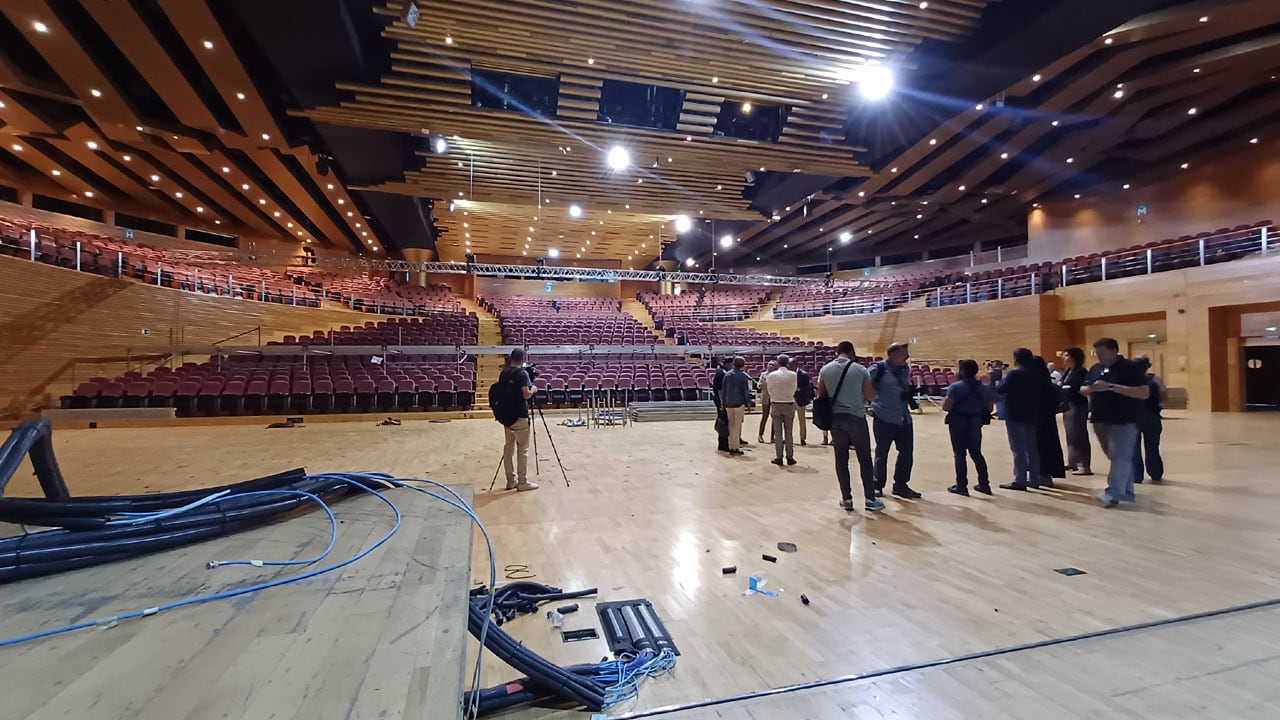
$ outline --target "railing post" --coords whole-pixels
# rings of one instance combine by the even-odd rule
[[[885,311],[886,299],[884,295],[881,296],[880,307],[880,312],[884,312]]]
[[[123,255],[122,251],[117,251],[117,278],[123,278]]]
[[[1107,259],[1105,256],[1101,258],[1101,278],[1104,282],[1107,278]]]
[[[233,274],[229,273],[228,278],[227,289],[229,297],[234,297],[233,280]]]
[[[942,307],[942,297],[941,286],[937,290],[937,306]],[[909,294],[909,303],[910,301],[910,292]]]
[[[1147,274],[1153,274],[1153,250],[1150,248],[1146,248],[1146,262]]]
[[[970,283],[966,283],[966,304],[972,303],[972,282],[968,282]]]
[[[1002,246],[997,245],[997,262],[1003,262]]]
[[[1003,299],[1003,285],[1002,278],[997,278],[997,299]]]
[[[1204,238],[1200,238],[1198,242],[1199,265],[1204,267],[1205,263],[1205,245]]]
[[[1037,285],[1040,284],[1038,279],[1039,277],[1038,273],[1031,273],[1031,280],[1030,284],[1031,288],[1031,295],[1039,294],[1037,291]]]
[[[293,306],[297,306],[296,286],[293,286],[291,290],[292,294],[292,302]]]
[[[1068,283],[1067,284],[1068,274],[1068,269],[1065,263],[1061,267],[1061,287],[1066,287]]]
[[[37,233],[35,229],[31,229],[29,233],[30,261],[36,261],[37,249]]]
[[[81,241],[77,240],[75,244],[76,252],[76,263],[75,268],[77,272],[81,271],[81,260],[82,246]]]
[[[1268,254],[1269,244],[1269,235],[1267,226],[1266,227],[1261,228],[1261,252],[1264,257]]]
[[[267,291],[265,283],[265,279],[260,281],[261,285],[261,288],[259,296],[259,301],[264,302],[268,301],[266,297]]]
[[[162,261],[157,261],[156,268],[156,283],[159,287],[162,283]]]

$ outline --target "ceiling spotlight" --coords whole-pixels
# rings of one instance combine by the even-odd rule
[[[1204,23],[1208,22],[1209,18],[1208,16],[1202,16],[1199,18],[1199,22]]]
[[[249,185],[246,183],[241,185],[243,191],[244,190],[249,190]]]
[[[751,114],[753,107],[750,102],[744,102],[741,106],[741,112],[744,114]]]
[[[1008,159],[1009,155],[1007,152],[1000,154],[1000,159],[1004,160]]]
[[[893,72],[886,66],[875,65],[866,67],[862,72],[858,82],[860,94],[867,100],[880,100],[887,96],[892,90],[895,81]]]
[[[175,192],[175,198],[180,199],[182,199],[185,195],[181,192]]]
[[[594,65],[594,59],[592,58],[588,58],[587,60],[587,64],[590,65]]]
[[[674,217],[675,228],[678,233],[684,233],[688,231],[692,228],[692,221],[688,215],[678,215]]]
[[[988,204],[988,200],[987,198],[983,198],[982,200],[981,198],[981,204]]]
[[[1081,195],[1077,193],[1078,194],[1074,194],[1074,199],[1080,199],[1081,197]]]
[[[150,179],[154,182],[159,182],[161,178],[158,174],[151,174]]]
[[[962,192],[966,191],[966,186],[964,185],[960,185],[959,187],[958,185],[958,190]]]
[[[270,136],[266,133],[262,133],[261,137],[263,141],[268,141],[270,140]]]
[[[558,258],[561,252],[556,248],[549,248],[547,251],[548,256],[552,258]]]
[[[570,216],[574,218],[578,218],[582,216],[583,212],[581,206],[574,204],[570,206],[568,211]]]
[[[933,146],[937,144],[937,140],[932,138],[929,141],[929,145]]]
[[[60,170],[55,169],[51,171],[51,175],[55,176],[59,176],[62,174]]]
[[[275,211],[273,214],[274,217],[280,217],[281,214],[280,211]]]
[[[929,5],[928,1],[923,1],[919,3],[919,8],[922,9],[927,9]]]
[[[607,157],[607,162],[610,169],[619,172],[625,170],[630,164],[630,156],[628,151],[623,146],[613,146],[609,151]]]
[[[1074,163],[1074,158],[1067,158],[1066,161],[1066,163],[1070,164]]]
[[[981,111],[985,109],[985,105],[981,103],[980,103],[975,106],[975,110]]]
[[[84,195],[88,198],[92,198],[95,194],[91,191],[85,191]]]
[[[843,243],[847,243],[851,241],[853,236],[853,233],[849,231],[844,231],[839,234],[839,240]]]
[[[33,29],[38,32],[44,34],[48,33],[49,29],[45,23],[37,21],[33,23]]]
[[[93,97],[98,98],[102,97],[102,92],[97,89],[90,89],[90,93]]]
[[[1111,45],[1113,42],[1113,38],[1107,37],[1109,38],[1104,39],[1104,44],[1107,45]]]
[[[343,205],[345,204],[345,200],[341,198],[340,197],[337,201],[338,206],[339,205]]]
[[[1122,186],[1122,189],[1126,190],[1130,189],[1130,184],[1127,183]]]
[[[721,237],[719,242],[721,247],[727,249],[732,247],[734,240],[733,236],[729,234],[726,234]]]
[[[1181,169],[1185,170],[1189,168],[1189,163],[1184,163],[1180,165]]]
[[[1060,125],[1060,121],[1056,120],[1055,120],[1051,122],[1052,127],[1057,127]]]
[[[1124,91],[1122,90],[1118,90],[1113,93],[1113,97],[1116,99],[1120,99],[1124,97]]]
[[[448,143],[443,135],[438,135],[433,141],[432,147],[436,154],[445,154],[448,149]]]
[[[1187,114],[1187,115],[1191,116],[1196,115],[1198,111],[1197,108],[1193,107],[1188,109]]]
[[[1032,76],[1032,77],[1033,82],[1039,82],[1042,78],[1041,74],[1036,74]]]
[[[260,205],[265,205],[267,202],[267,200],[265,199],[260,199],[259,202]]]
[[[1251,139],[1250,139],[1249,143],[1252,144],[1258,144],[1259,140],[1259,138],[1255,137]]]
[[[686,266],[692,267],[695,263],[694,259],[691,257],[685,261]]]
[[[204,40],[203,43],[203,47],[207,50],[211,50],[215,47],[211,40]]]
[[[861,197],[865,197],[865,191],[859,191],[858,196]]]
[[[96,150],[98,149],[98,145],[96,142],[92,141],[88,141],[87,143],[87,147],[91,150]]]
[[[453,44],[453,40],[451,36],[446,35],[444,40],[446,45],[451,45]]]
[[[235,97],[239,100],[243,100],[242,101],[246,99],[246,95],[242,92],[237,92]]]
[[[719,80],[718,77],[712,77],[711,82],[714,83],[718,83]]]
[[[1192,69],[1193,74],[1197,74],[1201,72],[1201,68],[1197,67]]]

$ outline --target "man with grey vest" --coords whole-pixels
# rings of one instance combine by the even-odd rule
[[[894,471],[893,495],[906,499],[916,499],[922,496],[908,486],[913,464],[913,428],[910,411],[915,407],[914,389],[909,380],[909,348],[906,343],[896,342],[887,347],[886,360],[874,363],[869,372],[875,395],[871,408],[874,417],[872,427],[876,445],[874,466],[876,494],[881,496],[887,483],[887,464],[890,447],[896,445],[898,453]]]
[[[837,358],[820,368],[817,396],[831,398],[832,424],[830,431],[835,449],[835,467],[842,498],[841,505],[845,510],[854,510],[849,465],[849,448],[854,449],[860,468],[866,511],[884,510],[884,503],[877,498],[869,433],[866,418],[866,403],[874,399],[875,395],[867,370],[857,363],[854,346],[849,341],[841,341],[837,347]]]

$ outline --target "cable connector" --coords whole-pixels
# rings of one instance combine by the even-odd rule
[[[251,566],[260,568],[264,566],[264,561],[260,560],[250,560],[249,563]]]
[[[219,567],[220,563],[216,560],[212,560],[206,563],[206,568],[209,570],[213,570]]]
[[[161,609],[158,607],[152,607],[143,610],[141,614],[145,617],[157,614]]]

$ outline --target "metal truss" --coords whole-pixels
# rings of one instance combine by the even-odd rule
[[[317,263],[336,268],[378,272],[417,272],[515,277],[525,279],[609,281],[629,280],[650,281],[668,280],[683,283],[768,286],[823,286],[824,278],[764,275],[743,275],[708,273],[671,272],[660,270],[630,270],[512,264],[437,262],[417,262],[408,260],[357,258],[324,258]]]

